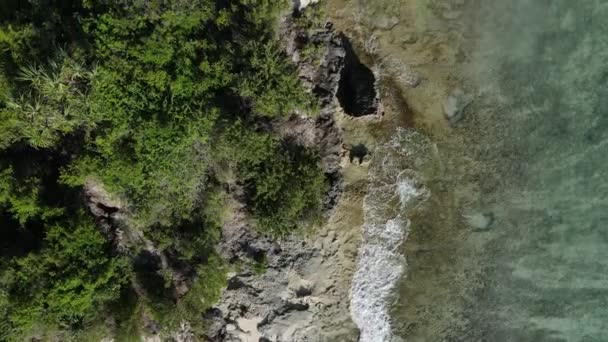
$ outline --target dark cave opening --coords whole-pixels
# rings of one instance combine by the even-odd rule
[[[342,36],[344,47],[346,53],[344,66],[342,70],[337,95],[339,101],[341,106],[347,114],[357,117],[377,113],[378,107],[378,98],[375,85],[376,80],[372,70],[362,63],[359,59],[347,37]]]

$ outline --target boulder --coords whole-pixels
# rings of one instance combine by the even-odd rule
[[[494,217],[492,213],[472,213],[474,214],[463,215],[463,217],[469,226],[470,226],[476,230],[486,230],[490,227],[494,220]]]

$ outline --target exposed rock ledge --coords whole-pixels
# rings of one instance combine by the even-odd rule
[[[240,272],[229,274],[228,285],[218,305],[206,314],[210,328],[208,338],[212,341],[261,341],[302,341],[356,341],[356,329],[350,319],[348,308],[348,282],[354,267],[354,254],[356,250],[348,247],[352,235],[344,234],[339,236],[332,230],[324,230],[316,239],[306,239],[295,235],[279,241],[273,241],[254,232],[250,228],[242,211],[238,211],[225,228],[225,243],[222,249],[226,257],[233,258],[237,255],[246,260],[266,260],[265,270],[260,273],[246,267]]]

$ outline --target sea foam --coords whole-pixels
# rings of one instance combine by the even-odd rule
[[[357,265],[351,288],[351,316],[361,332],[360,342],[393,342],[393,336],[389,311],[397,283],[406,270],[406,259],[399,251],[400,245],[406,240],[410,223],[407,217],[407,212],[429,196],[429,192],[424,188],[413,170],[406,168],[416,164],[404,148],[413,133],[400,129],[391,141],[377,149],[375,159],[370,170],[368,192],[364,200],[364,222],[362,230],[362,241],[359,249]],[[413,148],[418,144],[412,144]]]

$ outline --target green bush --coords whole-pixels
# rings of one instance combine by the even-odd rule
[[[293,110],[311,107],[313,102],[310,95],[304,91],[300,85],[293,66],[288,63],[286,57],[276,42],[272,41],[265,43],[252,42],[248,48],[253,52],[249,63],[250,69],[242,75],[238,88],[239,94],[251,100],[255,111],[264,116],[275,117],[293,112]]]
[[[3,291],[0,302],[4,307],[0,311],[3,315],[3,329],[6,333],[5,338],[21,336],[31,328],[42,323],[49,326],[60,327],[83,327],[97,319],[105,306],[119,297],[121,289],[128,281],[126,274],[127,265],[124,259],[111,256],[108,252],[108,242],[97,230],[89,219],[79,215],[75,219],[51,225],[44,239],[43,246],[39,251],[33,252],[4,264],[0,278]]]
[[[237,122],[227,132],[217,154],[232,162],[237,170],[248,194],[250,208],[258,222],[258,227],[262,230],[275,235],[281,235],[289,233],[302,223],[311,223],[319,219],[322,206],[322,201],[328,189],[328,183],[319,165],[320,161],[315,152],[293,144],[287,141],[281,141],[271,133],[253,130],[250,125],[245,125],[241,122]]]

